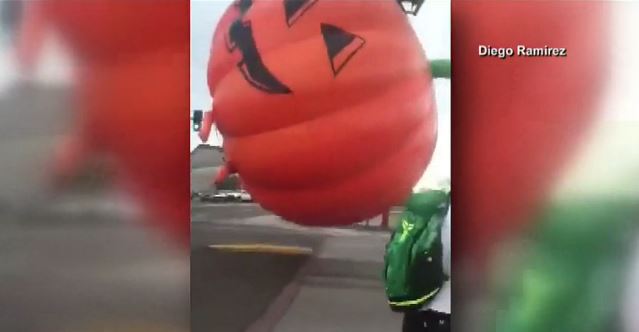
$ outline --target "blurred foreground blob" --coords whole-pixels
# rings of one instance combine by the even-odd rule
[[[582,142],[593,122],[594,116],[601,107],[600,100],[607,78],[609,4],[602,1],[460,1],[452,2],[452,21],[454,28],[452,44],[453,52],[462,56],[455,60],[454,69],[463,78],[456,82],[453,96],[457,113],[451,129],[463,137],[453,145],[460,171],[453,175],[454,180],[463,185],[463,189],[455,193],[454,198],[463,227],[456,237],[459,261],[476,261],[478,268],[498,242],[514,232],[521,230],[539,205],[547,198],[566,165]],[[505,59],[478,56],[478,45],[518,48],[518,44],[533,48],[556,47],[567,48],[567,57],[512,57]]]
[[[74,57],[76,73],[75,90],[76,95],[74,128],[60,147],[51,169],[58,180],[72,176],[82,168],[88,160],[99,154],[106,154],[114,160],[117,182],[133,194],[141,204],[148,220],[182,242],[187,242],[189,237],[189,184],[188,177],[189,161],[187,152],[188,132],[180,124],[187,115],[189,102],[189,1],[165,1],[71,0],[57,1],[26,1],[17,51],[24,70],[30,71],[37,62],[44,38],[51,32],[56,32]]]
[[[552,199],[535,218],[532,227],[511,242],[508,247],[502,246],[501,254],[494,260],[494,275],[497,286],[490,295],[495,299],[496,321],[491,320],[488,331],[515,331],[519,332],[566,331],[634,332],[638,329],[636,314],[638,308],[639,264],[639,188],[635,185],[639,179],[639,152],[631,145],[639,139],[639,117],[634,120],[619,120],[612,117],[603,118],[588,143],[553,194]],[[613,100],[620,100],[619,93],[612,89],[609,107],[620,106]],[[639,100],[635,97],[626,96],[625,100]],[[633,114],[636,108],[628,108]]]
[[[405,14],[396,1],[266,1],[237,1],[227,11],[215,32],[209,68],[209,85],[214,101],[213,110],[205,124],[209,126],[213,119],[223,138],[226,164],[222,172],[239,174],[247,191],[265,208],[293,222],[316,226],[347,225],[378,215],[394,205],[403,203],[430,161],[436,141],[436,112],[431,78],[424,52]]]
[[[530,245],[524,245],[517,255],[518,260],[501,261],[506,266],[499,269],[507,273],[498,276],[501,281],[496,310],[496,319],[487,331],[510,332],[579,331],[608,332],[637,331],[622,329],[622,312],[629,309],[636,313],[636,308],[624,308],[623,297],[629,283],[629,273],[639,230],[639,197],[630,198],[610,197],[581,197],[553,203],[539,217],[534,231],[524,240],[531,240]]]

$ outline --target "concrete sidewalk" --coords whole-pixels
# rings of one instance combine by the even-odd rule
[[[391,311],[386,303],[382,279],[384,246],[389,235],[381,233],[375,234],[370,233],[360,236],[339,236],[327,238],[315,259],[311,261],[307,272],[301,279],[299,292],[286,313],[273,330],[279,332],[316,331],[378,331],[382,332],[400,331],[402,316]]]

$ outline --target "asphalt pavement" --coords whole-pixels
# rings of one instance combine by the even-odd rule
[[[58,140],[73,125],[70,121],[73,115],[70,90],[66,87],[19,84],[0,92],[0,331],[41,332],[141,332],[189,332],[189,254],[169,246],[159,234],[152,234],[129,214],[127,200],[101,188],[89,192],[57,193],[49,192],[44,182],[48,164]]]
[[[245,203],[203,203],[193,199],[191,210],[192,229],[191,274],[191,328],[193,332],[217,331],[230,332],[270,332],[379,331],[388,332],[400,330],[401,316],[390,311],[387,305],[381,278],[383,266],[384,247],[390,233],[376,226],[368,227],[363,224],[345,228],[314,228],[302,227],[282,220],[255,204]],[[203,192],[211,190],[210,182],[221,162],[220,153],[213,149],[201,147],[192,154],[191,190]],[[370,223],[379,225],[381,219],[377,218]],[[395,210],[391,219],[398,214]]]
[[[158,234],[150,234],[146,228],[117,212],[116,203],[106,204],[110,197],[100,197],[77,204],[77,198],[59,199],[55,203],[48,202],[33,210],[0,210],[0,322],[0,331],[50,332],[136,331],[153,332],[188,331],[189,321],[188,257],[167,246]]]
[[[371,228],[307,228],[284,221],[253,204],[215,204],[193,203],[192,210],[191,299],[191,327],[193,332],[206,331],[243,332],[266,331],[282,332],[293,331],[400,331],[401,316],[391,312],[387,306],[381,279],[384,248],[389,232]]]

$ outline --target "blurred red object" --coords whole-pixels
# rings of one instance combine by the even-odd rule
[[[141,0],[131,1],[109,0],[45,0],[28,2],[24,19],[18,53],[26,67],[32,66],[38,54],[44,29],[58,32],[79,65],[76,79],[77,109],[76,127],[65,144],[61,146],[53,167],[60,177],[79,168],[81,163],[95,153],[107,153],[115,158],[120,182],[135,194],[142,203],[150,222],[182,241],[189,239],[189,157],[187,150],[189,135],[185,125],[189,106],[189,1]]]
[[[456,184],[453,197],[459,234],[454,235],[456,252],[469,259],[484,259],[496,242],[522,228],[535,209],[547,196],[590,125],[598,108],[599,97],[607,77],[606,64],[608,48],[608,3],[601,1],[457,1],[452,2],[453,102],[454,107],[452,129],[456,138],[453,143],[454,169],[453,180]],[[478,50],[479,45],[516,48],[519,44],[528,47],[558,47],[567,49],[567,57],[510,57],[502,60],[496,57],[479,57]]]
[[[189,6],[188,1],[162,0],[141,0],[131,1],[109,0],[46,0],[42,1],[27,1],[27,17],[34,15],[28,11],[39,11],[51,28],[58,32],[80,60],[91,61],[121,62],[132,56],[160,50],[172,50],[183,49],[185,42],[188,46],[190,33]]]

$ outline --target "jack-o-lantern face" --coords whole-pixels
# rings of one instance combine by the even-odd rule
[[[208,63],[207,76],[208,84],[211,95],[214,95],[214,90],[220,79],[226,75],[231,70],[235,68],[235,60],[231,53],[224,51],[230,26],[235,21],[240,18],[244,11],[244,7],[243,3],[239,1],[234,1],[226,10],[218,22],[214,32],[211,47],[212,52]]]
[[[283,0],[279,1],[242,1],[238,18],[229,25],[225,38],[225,49],[213,49],[214,56],[233,58],[234,67],[220,77],[214,89],[214,109],[217,125],[224,138],[224,147],[227,159],[240,175],[247,190],[265,207],[287,219],[306,224],[347,224],[379,214],[394,204],[402,203],[423,172],[431,157],[436,137],[435,109],[428,66],[419,42],[397,1],[359,1]]]

